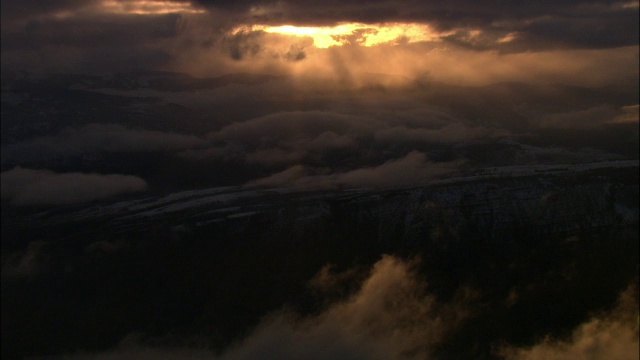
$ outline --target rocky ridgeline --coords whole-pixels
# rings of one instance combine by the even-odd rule
[[[637,187],[605,182],[563,186],[547,179],[518,179],[498,182],[494,181],[403,190],[390,190],[378,193],[365,193],[349,196],[324,199],[314,204],[303,203],[292,205],[286,210],[279,208],[253,215],[262,219],[267,226],[275,231],[305,233],[305,229],[332,228],[338,226],[352,227],[371,234],[378,241],[433,242],[474,238],[502,241],[555,234],[569,234],[601,227],[637,223],[639,206],[631,200],[638,197]],[[229,221],[248,224],[256,220],[237,218]]]
[[[104,233],[122,234],[167,231],[179,237],[188,237],[196,233],[218,234],[232,238],[250,235],[263,237],[284,236],[296,239],[321,236],[365,236],[373,241],[436,242],[475,238],[500,241],[557,234],[571,234],[607,226],[637,224],[639,215],[638,202],[638,183],[628,179],[637,168],[624,169],[626,180],[614,179],[609,176],[580,174],[566,177],[538,176],[502,179],[498,178],[400,189],[305,192],[277,190],[248,190],[240,188],[222,188],[173,194],[160,198],[149,198],[75,210],[42,213],[23,224],[30,226],[37,224],[41,227],[61,226],[72,229],[71,224],[91,223],[92,228]]]

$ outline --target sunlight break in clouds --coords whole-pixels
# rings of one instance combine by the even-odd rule
[[[307,27],[287,25],[275,26],[258,25],[239,27],[235,29],[230,33],[234,34],[243,31],[263,31],[267,33],[286,35],[296,37],[309,37],[313,39],[313,43],[316,48],[326,48],[334,46],[341,46],[349,44],[356,44],[367,47],[396,42],[407,43],[434,41],[438,41],[438,34],[432,31],[430,27],[424,24],[412,23],[393,23],[373,25],[358,23],[342,23],[334,26],[316,27]]]
[[[361,86],[370,83],[372,74],[393,75],[397,79],[443,82],[460,85],[485,85],[501,82],[525,82],[535,84],[559,83],[590,87],[632,83],[638,76],[637,45],[605,49],[573,48],[540,49],[536,51],[516,52],[504,52],[488,49],[474,49],[460,40],[453,43],[446,35],[431,32],[429,27],[420,28],[420,36],[402,34],[402,30],[381,31],[374,26],[370,28],[359,28],[353,24],[334,27],[250,26],[237,27],[216,39],[216,34],[206,31],[193,20],[185,21],[184,29],[178,37],[188,44],[195,36],[213,39],[209,48],[191,49],[187,52],[177,52],[167,69],[173,71],[182,71],[198,77],[220,76],[229,73],[240,72],[283,75],[293,75],[301,86],[309,85],[309,81],[337,81],[341,87]],[[484,46],[498,48],[512,43],[522,35],[510,33],[487,41]],[[476,33],[470,30],[468,41],[473,42]]]

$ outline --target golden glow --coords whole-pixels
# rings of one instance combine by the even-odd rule
[[[625,106],[621,107],[622,113],[614,118],[609,123],[617,124],[626,123],[635,123],[640,121],[640,105],[636,104],[637,105]]]
[[[622,8],[627,9],[636,9],[640,7],[640,2],[636,0],[634,1],[630,1],[622,4]]]
[[[517,39],[518,35],[517,33],[513,32],[511,33],[509,33],[503,37],[497,40],[498,43],[506,43],[511,42]]]
[[[254,31],[263,31],[269,33],[293,36],[296,37],[308,37],[312,39],[315,47],[320,48],[326,48],[334,46],[341,46],[349,44],[356,44],[369,47],[384,44],[396,42],[412,43],[415,42],[436,41],[438,37],[427,25],[412,23],[393,23],[374,25],[370,25],[359,23],[344,23],[329,27],[302,27],[289,25],[277,26],[256,25],[235,29],[235,33],[245,30]]]
[[[196,9],[190,2],[182,2],[158,0],[103,0],[100,4],[100,9],[104,12],[122,14],[155,15],[177,13],[201,13],[205,10]]]

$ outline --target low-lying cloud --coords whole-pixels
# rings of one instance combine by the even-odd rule
[[[377,127],[383,126],[380,121],[360,116],[320,111],[311,111],[307,112],[292,112],[271,114],[266,116],[228,125],[216,133],[210,134],[209,138],[215,142],[224,142],[234,149],[243,149],[247,163],[277,166],[296,164],[308,157],[317,157],[327,151],[353,148],[357,147],[359,141],[373,133]],[[219,152],[210,152],[210,154],[219,156],[224,154]],[[202,150],[194,153],[203,154]]]
[[[101,199],[124,193],[143,191],[147,188],[146,181],[136,176],[113,174],[57,173],[47,170],[36,170],[17,167],[1,173],[1,193],[3,198],[10,199],[13,204],[21,206],[34,205],[62,205],[80,203]]]
[[[281,171],[285,167],[284,173],[298,172],[299,166],[312,163],[317,167],[328,166],[332,168],[316,171],[314,175],[323,175],[335,170],[336,162],[323,157],[329,154],[338,152],[343,160],[353,159],[359,162],[370,162],[397,161],[399,156],[407,155],[407,147],[414,149],[413,145],[423,146],[462,143],[482,138],[496,137],[506,132],[479,126],[467,126],[460,120],[441,112],[434,111],[423,105],[419,111],[409,112],[377,113],[371,109],[371,114],[353,115],[349,113],[349,108],[332,111],[306,111],[282,112],[231,124],[209,135],[210,142],[218,144],[210,148],[189,150],[180,154],[185,157],[197,159],[212,158],[226,159],[235,156],[243,159],[250,164],[256,164]],[[347,184],[364,182],[354,180],[358,172],[338,176]],[[410,157],[409,165],[418,165],[421,159]],[[413,173],[423,178],[428,172]],[[388,164],[375,172],[384,172]],[[377,148],[376,154],[371,154],[371,148]],[[407,179],[400,179],[397,183],[406,183]],[[371,156],[382,156],[382,159],[372,159]],[[448,164],[442,164],[441,168],[446,168]],[[437,176],[442,171],[434,171]]]
[[[621,294],[617,307],[613,310],[600,316],[596,316],[576,328],[569,340],[559,340],[548,338],[540,343],[528,348],[507,347],[502,349],[502,353],[507,360],[577,360],[582,359],[605,360],[631,360],[640,358],[638,318],[638,285],[633,285]]]
[[[398,143],[408,142],[443,143],[461,143],[486,136],[490,134],[489,130],[483,127],[468,127],[461,124],[451,124],[438,129],[410,128],[403,126],[399,126],[383,129],[375,133],[375,137],[378,141]]]
[[[277,113],[239,123],[232,124],[211,135],[214,140],[220,139],[248,144],[262,145],[266,146],[285,142],[294,145],[298,142],[301,146],[308,141],[316,139],[321,136],[327,137],[325,133],[330,132],[355,136],[369,132],[380,126],[378,121],[364,117],[323,111],[309,111],[307,112],[291,112]]]
[[[476,317],[482,306],[482,293],[462,285],[446,303],[429,292],[427,282],[417,273],[419,261],[402,259],[385,254],[371,269],[369,273],[352,293],[326,305],[325,309],[318,314],[303,316],[285,308],[267,315],[246,337],[217,354],[202,347],[164,347],[160,345],[146,345],[139,334],[130,334],[113,350],[98,354],[78,353],[65,357],[69,359],[213,359],[218,360],[291,359],[323,359],[410,360],[439,358],[435,353]],[[612,310],[594,317],[576,328],[568,340],[547,339],[530,347],[517,347],[502,343],[494,343],[495,356],[509,360],[549,360],[560,359],[625,360],[638,359],[638,289],[636,283],[622,293],[617,306]],[[310,281],[310,286],[322,293],[330,292],[344,282],[352,282],[359,278],[358,271],[352,269],[342,273],[335,273],[330,266],[326,266]]]
[[[427,292],[423,282],[415,274],[412,263],[390,256],[385,256],[373,266],[370,274],[356,293],[344,301],[335,304],[319,315],[308,318],[300,318],[290,314],[277,314],[267,319],[244,341],[227,351],[221,358],[225,360],[270,358],[291,359],[423,359],[429,356],[435,346],[471,314],[462,305],[474,297],[472,291],[462,291],[451,304],[441,304]]]
[[[296,165],[285,170],[260,179],[250,181],[246,186],[275,187],[295,187],[307,189],[366,187],[385,187],[413,185],[426,183],[437,178],[457,172],[465,161],[461,160],[449,162],[431,162],[423,152],[413,151],[402,158],[390,160],[379,165],[371,167],[366,167],[338,173],[322,174],[312,174],[321,170],[309,168],[300,165]]]
[[[116,124],[98,124],[92,123],[79,128],[68,128],[55,135],[49,135],[2,147],[2,162],[26,162],[77,156],[82,154],[106,152],[125,152],[164,151],[184,149],[204,144],[204,140],[192,135],[173,133],[142,129],[132,129]]]
[[[576,129],[592,129],[608,124],[633,123],[639,121],[638,105],[625,106],[618,108],[610,106],[602,105],[595,107],[582,110],[559,113],[555,113],[544,116],[540,121],[539,126],[547,128]]]
[[[450,304],[444,304],[428,293],[425,284],[415,272],[416,263],[391,256],[385,256],[374,265],[368,277],[354,294],[330,306],[326,310],[315,316],[304,317],[284,310],[267,316],[248,337],[216,356],[206,350],[194,349],[157,348],[138,345],[130,337],[112,352],[92,356],[86,355],[70,358],[99,359],[194,359],[240,360],[265,359],[319,359],[422,359],[429,358],[435,347],[471,315],[466,305],[478,296],[470,289],[461,289]],[[321,281],[330,283],[341,275],[325,271]]]

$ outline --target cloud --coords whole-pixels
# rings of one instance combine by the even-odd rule
[[[100,13],[92,11],[79,11],[83,8],[71,7],[63,7],[38,14],[37,10],[19,19],[3,16],[2,46],[2,65],[10,68],[27,69],[34,71],[76,72],[106,72],[121,71],[134,68],[160,68],[171,60],[170,48],[165,44],[179,34],[177,24],[180,18],[178,14],[166,14],[148,17]],[[7,26],[3,25],[7,18]]]
[[[543,117],[539,121],[539,126],[546,128],[577,129],[591,129],[600,127],[607,124],[616,123],[628,123],[638,121],[638,106],[625,106],[618,109],[613,106],[602,105],[583,110],[549,114]]]
[[[276,187],[293,186],[303,179],[308,178],[308,170],[304,166],[300,165],[295,165],[285,170],[260,179],[254,180],[246,184],[250,187],[257,186]]]
[[[228,145],[222,146],[214,146],[202,148],[187,149],[176,154],[180,157],[186,159],[204,161],[211,159],[218,159],[226,161],[237,161],[245,156],[245,152],[240,146]]]
[[[245,160],[249,163],[271,166],[278,166],[298,163],[308,157],[319,157],[328,151],[355,148],[360,137],[370,136],[379,122],[365,117],[321,111],[309,111],[307,112],[287,112],[277,113],[241,122],[233,123],[216,132],[209,135],[209,139],[216,143],[223,142],[227,144],[224,148],[243,149]],[[229,152],[213,151],[207,152],[214,156],[225,156]]]
[[[34,170],[18,167],[1,173],[1,193],[3,198],[11,199],[12,203],[19,206],[36,205],[62,205],[86,202],[105,198],[124,193],[142,191],[146,189],[147,185],[145,181],[135,176],[108,174],[110,175],[75,173],[56,173],[46,170]]]
[[[527,45],[501,41],[501,37],[493,36],[493,43],[472,46],[459,40],[425,42],[406,44],[387,44],[370,47],[353,45],[318,49],[301,39],[256,31],[244,33],[235,37],[231,49],[227,41],[214,40],[211,47],[194,48],[188,51],[176,53],[170,67],[177,71],[185,71],[202,76],[217,76],[225,73],[244,72],[293,75],[300,78],[301,82],[334,80],[344,87],[361,87],[369,84],[372,73],[402,76],[412,80],[428,74],[431,80],[459,84],[483,85],[500,82],[515,81],[534,83],[561,83],[585,86],[599,86],[631,82],[631,78],[637,79],[637,44],[610,48],[567,48],[554,46],[531,48]],[[304,59],[293,62],[286,59],[292,48],[304,53]],[[473,35],[481,42],[490,35]],[[518,45],[523,51],[514,51]]]
[[[375,135],[376,140],[386,142],[393,142],[397,143],[408,142],[447,143],[463,143],[478,138],[487,136],[490,132],[486,128],[480,127],[469,127],[459,124],[451,124],[438,129],[410,128],[403,126],[397,126],[380,130]]]
[[[271,73],[297,73],[301,70],[313,75],[319,68],[328,67],[342,77],[357,66],[368,72],[390,72],[415,75],[414,65],[426,60],[421,69],[449,79],[450,68],[471,68],[457,79],[462,82],[474,73],[472,80],[488,71],[488,75],[510,72],[517,66],[519,76],[537,80],[534,73],[552,70],[565,77],[567,72],[575,73],[584,62],[600,56],[586,53],[572,59],[560,72],[545,65],[562,62],[562,57],[571,57],[571,50],[601,50],[606,58],[615,59],[619,48],[632,48],[637,55],[638,35],[638,2],[610,1],[530,2],[518,1],[509,3],[493,1],[481,5],[469,0],[459,0],[445,3],[413,0],[395,1],[282,1],[266,3],[262,1],[146,1],[44,1],[30,0],[26,3],[2,5],[2,65],[11,68],[27,68],[52,71],[73,71],[110,72],[137,68],[170,69],[196,74],[219,74],[243,71]],[[342,49],[315,50],[309,37],[268,34],[263,31],[231,31],[240,27],[260,24],[279,25],[331,26],[346,22],[356,22],[373,26],[402,23],[428,26],[433,33],[432,40],[410,45],[401,36],[393,41],[393,46],[380,46],[377,51],[363,50],[354,34],[341,36],[355,39]],[[537,53],[561,52],[552,62],[542,60],[534,67],[505,60],[501,55],[513,53],[536,58]],[[608,62],[598,68],[606,74],[613,71]],[[638,61],[626,65],[626,71],[633,71]],[[428,61],[446,55],[448,61]],[[483,58],[492,58],[482,66],[476,66]],[[505,81],[503,76],[490,82]],[[349,60],[356,55],[362,61]],[[590,76],[604,76],[593,71]],[[553,75],[542,81],[554,80]],[[419,53],[410,58],[411,51]]]
[[[400,106],[417,106],[414,110],[391,111],[378,108],[373,101],[371,105],[365,104],[349,104],[333,111],[308,111],[280,112],[242,122],[235,122],[208,136],[213,143],[224,143],[204,151],[190,152],[190,157],[207,156],[222,158],[229,156],[232,152],[226,150],[235,149],[236,156],[244,153],[244,159],[251,164],[258,164],[273,168],[289,165],[316,164],[325,164],[327,154],[340,153],[343,160],[361,157],[367,158],[366,149],[372,146],[379,147],[378,155],[389,158],[407,154],[405,149],[401,155],[395,149],[388,152],[383,149],[419,142],[424,145],[435,144],[459,144],[483,137],[495,136],[498,132],[478,126],[472,127],[464,125],[460,119],[453,118],[445,113],[431,110],[429,106],[422,104],[411,104],[406,101],[394,105],[392,99],[383,99],[385,105]],[[361,107],[365,109],[357,115],[350,114],[358,112]],[[410,128],[403,124],[410,124]]]
[[[228,54],[230,58],[237,61],[257,58],[277,60],[282,60],[292,62],[303,61],[306,57],[305,49],[311,48],[313,44],[313,40],[304,37],[299,38],[267,33],[260,31],[242,30],[235,33],[222,36],[220,45],[223,51]]]
[[[371,130],[377,121],[360,116],[321,111],[296,111],[271,114],[266,116],[242,122],[232,124],[211,135],[211,139],[232,141],[251,144],[266,145],[277,143],[304,143],[322,136],[327,132],[332,132],[338,134],[349,134],[358,135]]]
[[[35,277],[46,268],[50,260],[49,256],[46,252],[47,244],[42,241],[33,241],[28,244],[26,249],[20,251],[2,255],[2,281],[28,279]]]
[[[267,177],[248,182],[246,186],[275,187],[298,187],[308,189],[345,187],[351,188],[362,187],[380,187],[403,186],[420,184],[457,172],[464,161],[443,162],[437,163],[429,161],[424,153],[413,151],[402,158],[391,160],[377,166],[356,169],[339,173],[314,175],[310,173],[315,169],[306,168],[300,165],[293,166],[281,172],[273,174]]]
[[[637,44],[638,9],[637,2],[578,0],[574,1],[537,3],[522,1],[506,2],[492,1],[479,3],[468,0],[457,0],[452,2],[416,1],[412,0],[396,1],[387,0],[369,1],[285,1],[269,4],[258,1],[235,2],[211,0],[200,0],[199,3],[216,10],[231,12],[242,22],[251,23],[309,25],[331,25],[347,22],[356,22],[369,24],[418,22],[428,24],[439,30],[463,32],[471,30],[487,33],[496,33],[496,38],[503,38],[509,34],[518,33],[516,42],[522,42],[525,47],[613,47]]]
[[[506,347],[500,350],[507,360],[576,360],[581,359],[606,360],[631,360],[640,358],[640,352],[638,336],[638,290],[637,285],[633,285],[621,294],[617,307],[608,313],[595,317],[576,328],[569,340],[546,339],[540,343],[528,348]]]
[[[640,121],[640,105],[636,104],[637,105],[625,106],[621,107],[621,113],[612,119],[610,123],[614,124],[627,123],[636,123]]]
[[[274,166],[298,163],[308,157],[313,157],[317,158],[327,151],[336,150],[343,150],[357,147],[356,141],[348,135],[339,135],[331,131],[326,131],[315,137],[311,137],[305,141],[305,137],[296,138],[292,137],[288,139],[283,138],[282,143],[273,145],[281,147],[271,148],[263,148],[247,154],[245,160],[249,163],[256,163],[269,166]],[[286,140],[294,140],[289,142]]]
[[[204,140],[192,135],[186,135],[182,134],[141,129],[131,129],[115,124],[89,124],[80,128],[68,128],[55,135],[44,136],[14,144],[2,146],[2,162],[21,162],[40,161],[50,159],[70,157],[93,153],[108,152],[133,152],[156,151],[167,151],[184,149],[206,144]]]
[[[317,136],[317,137],[307,144],[307,147],[311,150],[316,150],[320,151],[324,150],[348,148],[352,147],[356,145],[354,140],[350,137],[346,135],[340,135],[335,133],[331,131],[326,131]]]
[[[469,289],[460,289],[449,305],[441,303],[427,291],[425,284],[416,273],[417,262],[404,260],[391,256],[383,256],[372,268],[368,276],[351,296],[330,305],[318,315],[306,317],[284,310],[270,314],[242,341],[231,346],[218,356],[213,356],[209,351],[200,349],[151,347],[139,344],[134,335],[125,339],[118,348],[106,353],[94,355],[84,354],[68,358],[99,359],[156,359],[215,359],[219,360],[286,359],[422,359],[429,358],[437,345],[471,315],[466,306],[479,295]],[[336,282],[343,276],[324,269],[323,282]]]
[[[64,356],[69,359],[211,359],[219,360],[286,359],[402,359],[406,360],[438,358],[438,351],[452,343],[461,332],[466,333],[481,309],[486,309],[479,292],[466,286],[461,286],[445,304],[428,291],[428,283],[419,274],[420,260],[404,260],[394,256],[383,255],[365,276],[358,275],[359,270],[350,269],[341,273],[334,272],[330,266],[324,266],[310,282],[310,286],[325,294],[341,287],[343,283],[353,283],[357,285],[329,303],[320,312],[304,316],[284,308],[264,316],[258,325],[241,340],[227,347],[217,354],[203,347],[169,347],[155,341],[144,343],[142,334],[133,333],[124,338],[116,348],[102,353],[78,353]],[[518,347],[505,344],[493,344],[496,351],[493,355],[509,360],[610,359],[617,360],[638,359],[638,289],[635,283],[621,294],[617,306],[612,310],[598,315],[578,326],[570,337],[564,340],[548,339],[529,347]],[[512,300],[517,301],[515,293]]]
[[[302,150],[291,150],[279,149],[275,149],[261,149],[251,153],[247,154],[245,159],[249,163],[255,163],[273,166],[290,164],[299,162],[308,154]]]
[[[427,293],[423,283],[417,278],[413,268],[415,264],[390,256],[385,256],[373,266],[369,276],[354,295],[343,301],[334,304],[317,316],[307,318],[285,313],[275,314],[265,320],[249,337],[219,357],[226,360],[270,358],[289,359],[426,359],[435,347],[470,314],[460,305],[471,299],[472,293],[462,293],[450,304],[441,304],[432,296]]]

